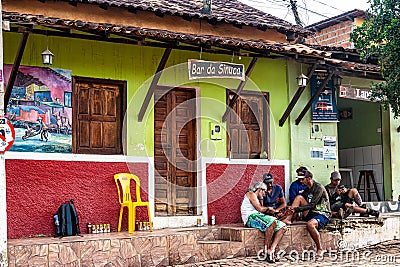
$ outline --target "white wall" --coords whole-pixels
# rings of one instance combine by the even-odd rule
[[[340,168],[345,168],[352,169],[353,179],[353,184],[356,188],[359,177],[359,170],[372,170],[377,184],[379,194],[382,202],[384,200],[383,179],[382,145],[374,145],[376,146],[371,146],[352,148],[339,150],[339,164]],[[377,199],[373,189],[372,180],[370,185],[372,194],[371,195],[371,201],[376,201]],[[359,192],[363,198],[363,201],[367,201],[367,199],[363,197],[363,192]],[[363,182],[360,187],[363,188]]]

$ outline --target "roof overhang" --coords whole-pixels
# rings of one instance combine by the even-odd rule
[[[362,77],[372,79],[381,79],[379,72],[379,67],[373,64],[367,64],[360,61],[355,61],[357,53],[353,50],[349,51],[337,51],[334,49],[319,49],[308,45],[271,42],[260,40],[248,40],[237,38],[233,38],[210,35],[192,34],[176,32],[164,30],[143,28],[126,25],[119,25],[86,21],[49,17],[40,15],[26,14],[22,14],[14,12],[3,12],[3,20],[11,23],[11,32],[24,32],[26,27],[32,34],[37,34],[69,38],[74,38],[117,43],[166,48],[171,48],[189,51],[201,51],[211,53],[243,56],[263,58],[269,58],[287,60],[293,60],[307,64],[314,64],[315,62],[326,61],[328,67],[340,68],[350,76]],[[350,59],[348,55],[353,55]]]

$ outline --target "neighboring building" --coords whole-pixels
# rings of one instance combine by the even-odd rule
[[[74,198],[80,216],[82,229],[86,223],[110,223],[113,230],[117,227],[119,208],[113,174],[121,172],[132,172],[141,179],[142,200],[149,200],[155,228],[188,226],[195,225],[199,216],[205,223],[213,213],[218,224],[240,222],[240,201],[249,185],[260,180],[264,172],[269,171],[274,175],[275,181],[287,190],[295,169],[301,164],[310,167],[319,182],[328,183],[330,172],[339,166],[336,152],[337,120],[315,123],[309,110],[310,88],[299,88],[296,79],[302,72],[311,72],[313,66],[324,75],[339,68],[339,74],[356,80],[361,78],[379,79],[379,67],[361,62],[355,51],[326,51],[300,44],[289,44],[294,35],[306,36],[310,32],[233,0],[212,1],[211,14],[204,13],[203,1],[121,1],[49,1],[3,0],[3,19],[10,22],[10,32],[4,32],[5,83],[16,77],[8,104],[7,114],[17,130],[17,138],[11,152],[6,153],[8,237],[15,238],[54,233],[52,216],[62,202]],[[327,79],[329,85],[320,92],[322,101],[329,101],[320,112],[333,112],[333,84]],[[229,63],[242,64],[249,78],[246,82],[237,79],[217,77],[237,74],[236,64],[233,68]],[[41,52],[47,48],[55,54],[52,68],[42,65]],[[385,178],[386,189],[400,192],[399,179],[388,174]],[[193,76],[203,71],[215,78],[189,79],[189,73]],[[223,73],[212,73],[209,63],[214,61]],[[390,121],[386,134],[397,134]],[[19,64],[16,55],[23,57],[17,73],[13,72]],[[139,211],[139,220],[144,220],[145,212]],[[330,153],[322,153],[325,146]],[[227,106],[233,109],[227,113]]]
[[[344,13],[334,17],[326,19],[316,23],[310,25],[305,28],[314,32],[311,36],[307,37],[305,42],[308,44],[324,46],[338,46],[346,48],[354,48],[353,44],[350,40],[350,34],[354,28],[361,25],[365,19],[366,14],[365,11],[356,9]]]
[[[393,137],[395,126],[390,124],[396,123],[391,112],[385,111],[379,103],[369,102],[371,80],[360,74],[358,78],[352,77],[343,73],[343,80],[339,90],[337,104],[339,115],[338,132],[339,168],[348,175],[345,182],[350,186],[358,186],[361,170],[368,170],[372,172],[376,181],[377,190],[375,190],[372,181],[368,184],[361,179],[359,188],[363,195],[366,188],[370,188],[371,198],[365,193],[365,200],[384,200],[397,199],[399,192],[393,187],[388,187],[388,183],[396,172],[395,170],[399,159],[393,152],[398,150],[399,145]],[[315,33],[306,39],[306,43],[312,45],[313,48],[328,51],[335,54],[347,55],[343,58],[359,57],[359,52],[355,49],[350,39],[350,35],[354,28],[362,25],[366,16],[366,11],[356,9],[305,27]],[[367,63],[377,64],[376,59],[370,58]]]

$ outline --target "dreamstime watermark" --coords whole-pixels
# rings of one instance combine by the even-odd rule
[[[319,256],[314,250],[304,250],[300,252],[296,250],[292,250],[288,252],[284,250],[281,250],[276,253],[275,254],[276,259],[285,259],[293,263],[304,262],[316,262],[320,261],[337,262],[347,262],[354,263],[367,262],[379,264],[380,263],[400,263],[400,255],[389,254],[379,253],[374,253],[370,250],[358,250],[354,249],[338,250],[328,249],[330,250],[324,250],[323,255]],[[266,255],[262,249],[257,254],[258,260],[262,261],[266,261]]]

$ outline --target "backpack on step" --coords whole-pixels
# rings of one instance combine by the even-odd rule
[[[54,215],[54,219],[56,230],[56,235],[61,237],[66,236],[70,236],[79,235],[80,233],[79,220],[78,215],[75,208],[73,199],[72,199],[68,202],[63,204],[59,207],[58,212]]]

